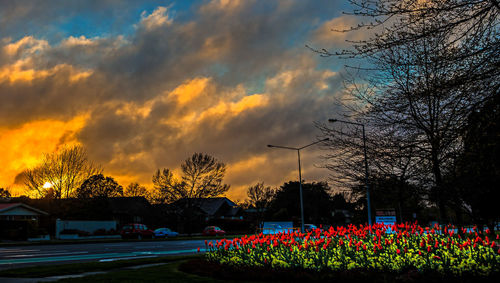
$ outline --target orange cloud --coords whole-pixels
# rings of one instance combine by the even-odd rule
[[[252,94],[244,97],[238,101],[234,102],[227,102],[221,101],[216,105],[209,108],[200,114],[199,120],[206,119],[213,116],[224,115],[231,117],[236,116],[242,112],[258,107],[264,106],[268,104],[269,100],[267,96],[262,94]]]
[[[5,187],[12,187],[14,194],[21,194],[23,189],[22,186],[14,185],[15,177],[24,170],[37,165],[40,161],[44,153],[50,153],[56,151],[60,146],[78,144],[75,136],[84,126],[88,115],[80,115],[68,121],[48,120],[33,121],[25,124],[17,128],[0,128],[0,156],[2,156],[2,165],[0,168],[0,186]]]
[[[195,78],[186,82],[179,86],[170,93],[170,95],[175,96],[180,104],[185,104],[200,96],[206,88],[210,82],[210,78],[203,77],[201,78]]]
[[[40,40],[36,39],[32,36],[26,36],[16,42],[10,43],[4,46],[3,48],[6,54],[10,56],[14,56],[20,52],[26,53],[27,54],[31,54],[49,47],[48,42],[44,40]]]
[[[94,72],[89,70],[86,71],[78,69],[70,65],[66,64],[60,64],[53,67],[49,69],[36,69],[33,65],[33,61],[29,58],[19,60],[12,64],[0,68],[0,82],[5,81],[9,81],[9,83],[22,82],[30,82],[36,79],[42,79],[47,77],[53,75],[58,72],[67,72],[70,82],[75,82],[88,77]]]

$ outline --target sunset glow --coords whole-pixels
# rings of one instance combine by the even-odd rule
[[[340,65],[328,65],[303,45],[338,43],[335,32],[331,34],[332,41],[328,43],[329,24],[348,25],[354,22],[340,13],[343,3],[298,1],[156,1],[116,1],[107,1],[74,7],[74,3],[64,2],[54,5],[38,5],[36,1],[4,3],[0,13],[0,136],[0,187],[8,188],[15,195],[27,193],[19,173],[40,164],[45,154],[56,152],[64,146],[81,145],[87,149],[89,159],[103,167],[105,175],[112,176],[124,187],[133,181],[152,188],[152,175],[157,169],[168,168],[178,173],[181,162],[195,152],[207,153],[226,163],[228,168],[225,180],[232,187],[226,195],[237,200],[244,200],[247,186],[262,182],[275,187],[296,177],[296,162],[293,154],[268,150],[265,145],[269,143],[299,145],[314,140],[319,133],[312,123],[326,120],[335,110],[333,102],[338,92]],[[311,147],[303,156],[303,172],[305,180],[324,181],[328,176],[328,170],[319,168],[321,151]]]

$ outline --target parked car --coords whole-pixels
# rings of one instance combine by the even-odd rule
[[[124,225],[122,229],[120,234],[121,234],[122,239],[129,238],[135,238],[141,240],[144,238],[150,238],[154,239],[155,237],[154,231],[148,228],[146,225],[142,224],[135,223],[131,223],[131,224]]]
[[[221,236],[225,235],[226,232],[220,228],[216,226],[207,226],[203,231],[202,235],[203,234],[205,236]]]
[[[317,226],[313,224],[304,224],[305,233],[306,232],[310,232],[315,230],[316,228],[317,230]]]
[[[154,236],[157,238],[177,237],[179,233],[171,230],[168,228],[159,228],[155,230],[154,231]]]

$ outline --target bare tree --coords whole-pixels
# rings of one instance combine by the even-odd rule
[[[264,186],[264,183],[256,183],[258,184],[248,187],[247,192],[247,199],[244,204],[250,208],[255,208],[259,210],[265,209],[272,201],[276,191],[269,186]]]
[[[147,188],[137,183],[130,183],[124,190],[123,195],[126,197],[144,197],[148,199],[150,199],[150,193]]]
[[[182,181],[177,180],[169,169],[158,170],[153,177],[154,188],[153,195],[154,202],[161,203],[171,203],[182,199],[182,214],[180,216],[187,232],[191,233],[191,224],[194,216],[192,209],[195,203],[199,204],[202,198],[213,197],[219,196],[229,189],[229,185],[223,184],[223,180],[227,166],[222,162],[220,162],[212,156],[200,153],[195,153],[181,164],[182,173]]]
[[[186,187],[185,197],[190,198],[194,198],[213,197],[218,196],[226,192],[230,186],[226,184],[222,184],[226,169],[226,165],[213,157],[212,156],[200,153],[196,153],[182,163],[181,167],[183,174],[182,179]]]
[[[264,220],[264,216],[266,211],[270,206],[277,191],[269,186],[264,186],[264,183],[258,183],[254,185],[247,188],[247,197],[248,197],[245,201],[244,206],[251,209],[255,209],[256,220],[257,226]]]
[[[382,32],[369,40],[353,43],[354,50],[336,53],[361,58],[370,69],[356,68],[362,72],[366,71],[360,82],[347,80],[351,101],[345,105],[348,110],[348,119],[354,119],[367,126],[370,170],[375,175],[395,175],[402,181],[417,183],[428,190],[428,197],[439,206],[441,219],[447,221],[446,208],[449,193],[443,178],[453,167],[454,157],[462,146],[461,133],[467,124],[467,117],[492,97],[498,95],[500,87],[498,20],[499,11],[497,1],[395,1],[391,0],[369,1],[350,1],[360,8],[354,14],[373,18],[374,22],[357,28],[370,27],[384,24]],[[342,172],[344,180],[360,180],[361,148],[359,128],[352,131],[347,136],[341,131],[320,125],[327,135],[331,135],[333,153],[328,157],[337,159],[330,168]],[[320,49],[322,55],[329,56],[334,54]]]
[[[227,166],[210,155],[199,153],[195,153],[181,164],[181,168],[183,173],[182,177],[182,181],[177,180],[173,174],[169,169],[158,170],[153,176],[154,190],[154,197],[157,202],[164,203],[162,202],[170,203],[183,198],[187,199],[211,197],[215,197],[221,195],[229,189],[229,185],[223,184],[223,180]]]
[[[58,152],[45,155],[41,164],[33,168],[28,169],[23,172],[25,185],[32,191],[33,191],[40,197],[45,196],[49,190],[53,191],[55,198],[66,198],[74,196],[75,190],[88,178],[93,175],[98,174],[102,171],[101,167],[88,160],[86,150],[80,146],[74,146],[65,148]]]
[[[174,202],[179,199],[186,197],[186,188],[184,183],[179,182],[174,176],[172,172],[168,169],[164,169],[161,171],[158,169],[154,175],[152,180],[154,185],[153,190],[151,194],[151,199],[153,203],[170,203]]]

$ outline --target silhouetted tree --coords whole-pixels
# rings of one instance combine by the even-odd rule
[[[97,198],[118,197],[123,196],[123,188],[111,177],[105,177],[101,174],[97,174],[90,177],[86,180],[83,183],[76,191],[76,197],[83,199]]]
[[[268,186],[264,186],[264,183],[257,183],[256,185],[250,186],[247,190],[247,198],[244,203],[243,206],[249,209],[255,209],[255,220],[257,225],[263,221],[266,210],[269,208],[275,196],[276,190]]]
[[[469,123],[464,135],[464,147],[463,152],[459,155],[456,170],[456,175],[454,186],[460,187],[460,194],[453,198],[459,197],[459,200],[468,208],[473,220],[478,224],[487,224],[493,232],[494,222],[499,221],[500,217],[500,212],[497,207],[499,198],[493,197],[498,195],[500,180],[500,98],[498,95],[478,111],[471,114],[469,118]]]
[[[470,75],[464,80],[454,82],[463,85],[468,85],[472,81],[486,81],[485,90],[490,83],[491,78],[498,75],[499,51],[498,23],[500,15],[500,3],[496,0],[451,0],[443,1],[387,0],[349,0],[354,10],[343,13],[363,19],[363,23],[342,31],[347,32],[358,30],[375,30],[376,32],[368,39],[351,42],[354,49],[333,53],[325,49],[315,50],[324,56],[341,55],[360,58],[377,56],[381,52],[394,48],[399,48],[417,44],[426,38],[434,38],[443,34],[448,36],[447,44],[439,47],[445,49],[454,46],[458,52],[451,54],[450,60],[454,62],[460,62],[464,60],[471,60],[482,64],[480,65],[470,65]],[[490,89],[492,96],[496,93],[497,89]],[[427,24],[424,32],[421,27],[423,23]],[[338,31],[335,26],[331,28]]]
[[[160,202],[165,202],[170,203],[182,198],[190,199],[195,198],[215,197],[221,195],[229,189],[229,185],[223,184],[223,180],[227,166],[210,155],[199,153],[195,153],[181,164],[182,174],[182,181],[177,180],[173,174],[169,169],[158,170],[153,176],[154,192],[155,198]]]
[[[24,178],[24,182],[28,189],[36,193],[39,197],[43,197],[51,190],[55,198],[66,198],[74,196],[75,190],[82,185],[83,182],[92,175],[99,174],[103,169],[88,160],[86,150],[80,146],[66,147],[57,153],[46,154],[41,164],[33,168],[28,169],[23,172]]]
[[[332,217],[332,213],[334,209],[332,205],[330,193],[330,187],[324,182],[304,183],[302,184],[303,190],[304,216],[306,223],[320,224],[325,223],[330,223]],[[300,207],[299,186],[299,182],[295,181],[290,181],[281,186],[277,191],[267,214],[271,219],[278,220],[295,220],[300,222]]]
[[[451,204],[448,196],[452,188],[447,187],[444,177],[453,169],[454,158],[462,145],[461,132],[467,124],[467,119],[474,110],[481,107],[490,98],[498,95],[500,87],[499,49],[498,32],[494,23],[498,22],[499,11],[495,1],[401,1],[385,0],[375,1],[354,1],[360,8],[355,14],[374,18],[373,26],[385,23],[380,33],[367,40],[353,43],[354,50],[337,53],[361,58],[372,69],[366,72],[361,82],[347,81],[351,101],[345,105],[349,111],[348,116],[367,126],[370,169],[372,173],[385,178],[394,176],[404,183],[417,184],[427,189],[426,197],[439,208],[441,220],[447,221],[447,209]],[[354,181],[356,187],[361,181],[362,147],[360,129],[356,128],[348,138],[339,134],[339,130],[322,127],[326,134],[331,136],[333,153],[329,156],[333,164],[330,168]],[[327,56],[334,55],[322,49],[321,54]],[[494,22],[481,22],[486,19]],[[365,71],[361,67],[356,70]]]
[[[171,203],[181,198],[186,197],[187,194],[186,189],[186,185],[175,178],[172,172],[168,169],[164,169],[160,172],[159,168],[153,176],[152,180],[154,185],[153,190],[151,194],[151,198],[153,203]]]
[[[222,182],[226,171],[226,165],[209,155],[199,153],[195,153],[181,164],[182,174],[182,181],[177,180],[169,169],[158,170],[153,177],[154,188],[153,197],[156,203],[171,203],[181,199],[185,199],[184,204],[183,212],[181,217],[185,226],[184,230],[191,233],[191,223],[194,216],[192,211],[193,199],[212,197],[219,196],[228,190],[230,186]]]
[[[6,199],[11,197],[11,195],[8,189],[2,188],[0,188],[0,199]]]
[[[223,180],[226,170],[226,165],[213,157],[212,156],[200,153],[196,153],[182,163],[181,167],[183,174],[182,179],[186,187],[186,197],[191,198],[214,197],[222,194],[229,190],[230,186],[226,184],[223,184]]]
[[[145,199],[150,199],[150,194],[147,188],[138,184],[139,183],[131,183],[124,189],[123,196],[128,197],[136,197],[141,196],[147,198]]]
[[[371,175],[370,178],[371,202],[372,208],[386,209],[393,208],[396,212],[398,222],[399,221],[416,221],[413,217],[413,213],[419,214],[424,206],[424,200],[422,197],[423,190],[419,189],[419,186],[413,185],[403,181],[396,176],[377,176]],[[367,214],[365,186],[361,185],[353,188],[353,192],[359,196],[355,203],[358,209],[361,208],[361,218],[364,220]],[[374,209],[372,212],[372,216],[376,215]]]

